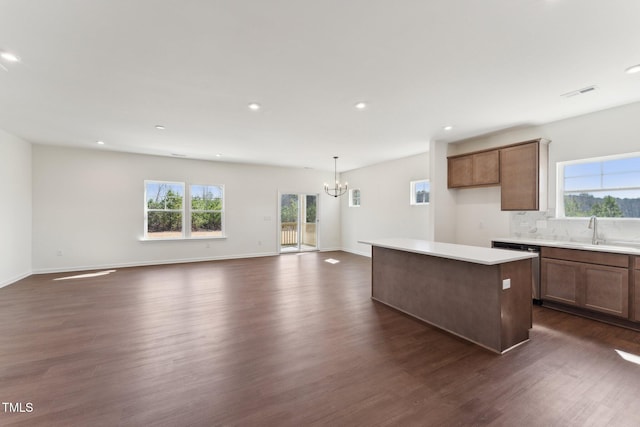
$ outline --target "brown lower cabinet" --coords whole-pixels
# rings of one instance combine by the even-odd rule
[[[541,285],[542,299],[600,312],[629,319],[629,281],[630,277],[629,262],[629,256],[623,255],[554,248],[542,248],[541,271]],[[638,299],[636,299],[634,316],[638,316]],[[636,282],[638,282],[638,271],[636,271]],[[636,284],[636,289],[640,284]]]

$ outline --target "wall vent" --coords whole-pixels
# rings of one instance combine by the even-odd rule
[[[591,92],[597,89],[597,86],[594,85],[583,88],[560,95],[563,97],[568,98],[587,93]]]

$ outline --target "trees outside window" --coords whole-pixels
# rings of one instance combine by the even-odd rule
[[[558,212],[559,216],[572,217],[588,217],[594,215],[600,217],[611,217],[640,218],[640,157],[637,153],[632,155],[583,160],[578,162],[567,162],[559,164],[558,181],[562,184],[562,188],[559,192]]]
[[[203,237],[222,236],[223,212],[223,187],[218,185],[217,186],[209,185],[190,185],[191,203],[191,237]]]
[[[430,184],[429,180],[420,180],[416,181],[411,181],[410,186],[410,205],[425,205],[429,203],[430,188]]]
[[[183,214],[184,184],[180,183],[166,182],[147,182],[145,186],[146,212],[146,237],[153,239],[171,238],[182,237],[183,233]]]
[[[144,235],[146,239],[171,239],[209,237],[224,237],[224,187],[220,185],[193,185],[187,186],[181,182],[145,181],[145,224]],[[185,204],[185,199],[191,202]],[[188,188],[188,195],[184,190]]]

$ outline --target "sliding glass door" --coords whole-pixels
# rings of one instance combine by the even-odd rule
[[[280,207],[280,252],[295,252],[317,250],[318,246],[317,238],[318,234],[317,208],[318,194],[311,194],[284,193],[280,195],[279,205]]]

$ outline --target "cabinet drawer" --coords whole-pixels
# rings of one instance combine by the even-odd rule
[[[629,268],[629,255],[583,250],[569,249],[549,247],[541,247],[541,257],[594,264],[625,268]]]

